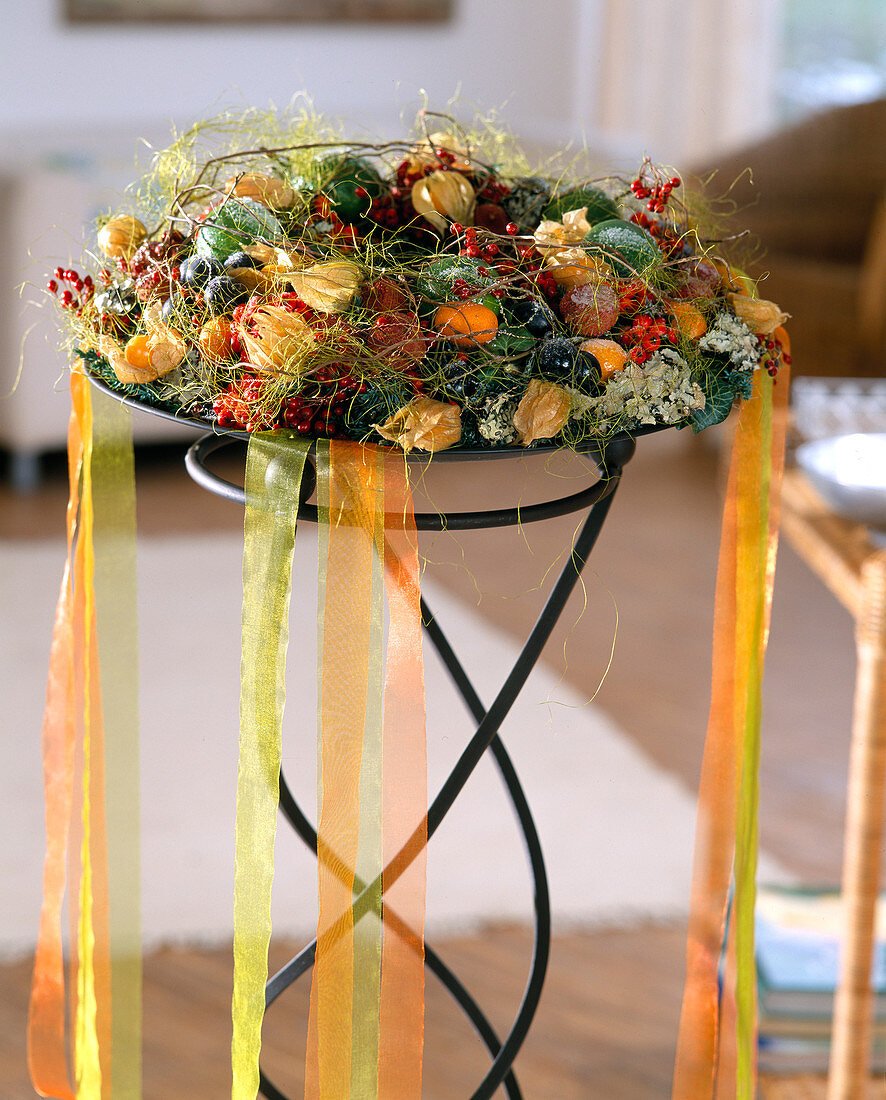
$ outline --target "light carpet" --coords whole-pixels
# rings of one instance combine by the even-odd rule
[[[231,534],[191,538],[139,539],[144,936],[147,948],[163,942],[220,942],[229,939],[232,919],[233,837],[236,773],[242,540]],[[665,920],[685,915],[688,903],[695,799],[675,778],[647,760],[601,711],[541,665],[532,675],[502,731],[533,810],[547,861],[555,926],[596,926],[644,919]],[[32,949],[38,922],[44,837],[40,751],[40,728],[53,610],[63,563],[64,548],[55,541],[0,542],[0,693],[3,733],[0,749],[0,880],[3,884],[0,953],[7,958]],[[466,930],[488,922],[528,920],[532,911],[532,889],[522,839],[493,762],[483,760],[429,848],[428,933]],[[303,807],[313,818],[315,779],[316,536],[310,528],[297,539],[284,752],[285,775]],[[515,657],[517,644],[425,577],[424,592],[488,706]],[[282,935],[307,935],[315,923],[316,872],[313,858],[283,824],[279,831],[274,906],[274,928]],[[426,646],[430,787],[434,793],[474,729],[435,655]],[[777,868],[766,863],[766,876],[781,877]]]

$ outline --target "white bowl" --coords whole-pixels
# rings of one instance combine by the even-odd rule
[[[886,433],[857,433],[816,440],[803,444],[796,449],[796,460],[817,490],[838,514],[849,520],[879,528],[886,528]]]

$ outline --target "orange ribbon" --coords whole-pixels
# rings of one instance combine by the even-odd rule
[[[396,455],[385,456],[385,506],[390,522],[386,543],[385,564],[388,587],[389,628],[384,706],[384,814],[383,825],[385,866],[389,866],[403,849],[402,862],[408,865],[393,885],[384,882],[384,904],[397,912],[403,929],[396,931],[386,921],[382,955],[378,1097],[382,1100],[419,1100],[421,1093],[424,1016],[424,930],[426,886],[427,806],[427,751],[418,551],[413,507],[405,462]]]
[[[360,781],[367,710],[370,652],[372,570],[376,528],[375,509],[381,506],[374,449],[341,441],[317,446],[318,502],[327,517],[325,562],[321,560],[321,596],[323,600],[320,681],[318,875],[319,899],[318,931],[309,1020],[306,1096],[327,1099],[350,1096],[354,1054],[354,1029],[355,953],[352,903],[360,836]]]
[[[753,1098],[755,1071],[755,978],[753,944],[754,878],[756,865],[760,695],[772,597],[787,413],[788,371],[783,367],[776,382],[758,370],[752,399],[741,409],[732,455],[723,520],[716,592],[711,706],[700,783],[687,953],[687,971],[672,1095],[677,1100]],[[720,998],[719,977],[731,895],[733,902]]]
[[[46,844],[44,891],[29,1010],[28,1063],[36,1092],[66,1100],[99,1100],[123,1093],[136,1100],[140,1092],[140,952],[138,896],[115,880],[117,901],[126,893],[123,905],[111,906],[112,888],[108,857],[107,780],[116,789],[124,775],[132,782],[112,798],[115,828],[121,824],[116,865],[126,867],[125,882],[130,887],[138,865],[137,781],[138,761],[134,695],[135,651],[118,630],[108,630],[98,605],[113,606],[117,625],[134,638],[134,489],[128,412],[109,398],[97,406],[95,441],[91,390],[82,371],[71,373],[72,409],[68,434],[69,498],[67,513],[67,555],[54,624],[43,731]],[[127,696],[126,707],[103,706],[99,669],[100,646],[109,655],[115,693]],[[61,922],[66,893],[70,929],[70,974],[67,1013]],[[66,1050],[66,1016],[73,1039],[72,1068]],[[126,675],[115,676],[117,653],[126,658]],[[111,1062],[114,1027],[118,1044],[116,1068]],[[122,1009],[112,1020],[112,995]],[[112,748],[106,773],[106,748]]]
[[[68,457],[70,492],[66,516],[67,554],[54,622],[42,736],[45,804],[46,850],[44,860],[43,897],[29,1009],[28,1040],[28,1062],[32,1082],[39,1095],[72,1100],[65,1040],[65,982],[61,926],[61,914],[64,898],[70,822],[73,803],[75,722],[74,717],[74,609],[71,571],[83,457],[82,418],[82,387],[87,383],[81,374],[73,372],[70,379],[72,402],[68,433]]]
[[[306,1097],[329,1100],[358,1094],[362,1100],[419,1100],[421,1093],[424,1004],[424,929],[427,772],[417,539],[404,457],[338,440],[318,447],[318,500],[321,512],[320,586],[323,599],[320,654],[320,823],[318,828],[320,913],[309,1026]],[[381,742],[373,727],[382,713],[374,695],[378,682],[381,607],[376,604],[379,562],[384,566],[389,615]],[[369,889],[358,927],[354,923],[353,898]],[[399,855],[391,882],[381,871]],[[374,843],[380,825],[381,846]]]

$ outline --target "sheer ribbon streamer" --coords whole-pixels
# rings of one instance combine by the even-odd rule
[[[233,1100],[254,1100],[259,1087],[259,1057],[271,923],[271,900],[282,744],[282,719],[285,696],[285,663],[288,644],[292,561],[301,481],[309,445],[305,440],[252,435],[247,452],[242,627],[240,737],[235,836],[233,1030],[232,1045]]]
[[[67,441],[70,491],[67,513],[67,555],[54,624],[43,731],[47,847],[44,868],[44,895],[29,1009],[28,1058],[32,1081],[38,1094],[69,1100],[99,1100],[111,1096],[137,1099],[141,1094],[141,982],[135,546],[134,484],[129,413],[119,402],[99,396],[94,417],[91,390],[83,374],[75,370],[71,376],[72,410]],[[66,892],[71,944],[67,1015],[71,1022],[72,1069],[66,1042],[66,991],[62,920]],[[114,688],[101,693],[100,660],[106,661],[105,676]]]
[[[772,598],[787,414],[788,370],[783,365],[776,384],[764,371],[757,372],[753,397],[741,410],[732,454],[723,521],[716,593],[711,707],[701,775],[687,953],[687,971],[672,1094],[675,1100],[753,1100],[756,1074],[756,999],[753,930],[755,890],[761,685]]]
[[[427,778],[417,539],[404,457],[343,441],[316,444],[320,530],[318,837],[320,911],[308,1038],[305,1100],[420,1100],[422,1072]],[[36,1092],[63,1100],[137,1099],[141,1094],[141,982],[134,479],[128,409],[103,396],[95,404],[83,373],[74,370],[68,445],[67,557],[54,621],[43,736],[47,842],[43,899],[29,1012],[28,1062]],[[742,408],[730,467],[717,582],[712,698],[700,789],[685,990],[673,1090],[676,1100],[752,1100],[755,1086],[755,980],[753,942],[761,685],[771,606],[787,404],[787,370],[783,366],[778,385],[758,371],[753,399]],[[294,536],[308,442],[258,434],[251,437],[247,458],[241,696],[234,915],[233,1100],[255,1099],[267,968]],[[61,928],[66,896],[71,943],[67,983]],[[388,610],[386,664],[382,663],[384,592]]]
[[[321,636],[318,829],[320,918],[312,991],[305,1095],[310,1100],[352,1096],[412,1100],[420,1098],[424,1010],[424,925],[427,770],[417,539],[404,457],[341,441],[318,446],[318,502],[325,525],[320,564]],[[389,617],[383,708],[379,697],[381,659],[379,566],[384,568]]]
[[[424,922],[427,771],[417,538],[404,457],[343,440],[316,444],[317,496],[320,522],[318,608],[318,939],[311,994],[305,1096],[325,1100],[348,1098],[420,1099],[424,1005]],[[254,1100],[260,1083],[258,1066],[271,921],[270,914],[294,541],[302,476],[309,446],[301,440],[253,434],[247,456],[240,748],[236,844],[233,1030],[233,1100]],[[387,662],[382,662],[385,590],[388,604]]]

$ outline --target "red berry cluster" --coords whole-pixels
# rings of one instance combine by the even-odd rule
[[[641,212],[637,212],[632,215],[630,220],[635,224],[648,231],[653,237],[657,238],[657,242],[661,246],[662,242],[659,238],[661,233],[661,224],[657,220],[649,218],[648,215]]]
[[[306,382],[302,392],[286,399],[275,417],[257,410],[268,378],[247,371],[212,403],[220,427],[239,427],[249,431],[286,427],[308,436],[345,437],[343,417],[349,400],[366,390],[366,385],[351,375],[347,368],[339,364],[331,364],[317,370]],[[306,321],[319,339],[327,339],[333,326],[340,337],[338,349],[343,359],[348,353],[347,340],[353,333],[352,326],[342,318],[333,319],[313,309],[294,291],[263,299],[255,299],[233,310],[231,347],[248,366],[248,353],[240,338],[242,332],[255,332],[258,324],[256,313],[268,305],[281,307],[298,314]],[[417,393],[417,371],[411,367],[402,371],[410,377]]]
[[[655,182],[651,184],[644,183],[642,174],[633,180],[630,186],[631,190],[638,199],[647,199],[646,210],[657,213],[663,212],[673,190],[681,186],[681,179],[675,176],[663,182]]]
[[[262,395],[266,379],[245,373],[237,381],[232,383],[213,400],[213,410],[219,426],[223,428],[241,428],[247,431],[268,430],[274,426],[272,416],[258,413],[257,404]]]
[[[661,346],[666,341],[675,345],[678,341],[678,334],[675,328],[664,319],[654,317],[649,314],[643,313],[635,316],[631,325],[620,334],[620,341],[628,350],[629,356],[634,363],[645,363]]]
[[[465,256],[472,259],[477,259],[481,258],[491,262],[500,254],[500,248],[493,238],[484,236],[483,244],[478,236],[478,230],[475,226],[464,227],[461,223],[453,222],[450,227],[450,231],[459,238],[463,238],[460,242],[459,255]]]
[[[792,361],[791,356],[785,352],[780,342],[773,336],[760,336],[756,337],[761,350],[761,364],[770,376],[775,378],[782,363],[790,365]]]
[[[424,170],[404,175],[398,168],[398,179],[389,190],[372,201],[368,214],[368,219],[387,231],[396,229],[405,238],[417,244],[431,248],[436,242],[436,236],[419,216],[412,205],[411,196],[412,183],[426,174]],[[399,168],[404,168],[405,162]]]
[[[643,282],[638,280],[634,280],[621,284],[619,290],[619,309],[621,314],[634,314],[640,311],[648,303],[653,300],[653,296]]]
[[[306,397],[304,393],[288,398],[282,407],[280,417],[282,424],[293,429],[301,435],[322,436],[329,438],[340,438],[345,436],[343,418],[349,403],[357,395],[366,392],[366,384],[353,377],[343,366],[334,365],[322,368],[316,373],[317,393],[315,397]]]
[[[474,182],[480,184],[477,193],[477,198],[478,202],[492,203],[498,205],[511,194],[511,188],[505,184],[497,180],[493,176],[489,176],[484,179]]]
[[[451,169],[457,158],[455,153],[443,147],[440,147],[435,150],[435,155],[440,164],[440,169]]]
[[[83,308],[93,295],[94,291],[93,279],[88,275],[81,278],[78,272],[72,269],[65,269],[57,267],[47,285],[48,292],[59,298],[60,284],[67,284],[61,294],[59,301],[63,308],[74,311],[79,315]]]
[[[545,296],[551,301],[556,300],[560,293],[560,289],[553,275],[548,271],[538,266],[534,272],[534,283]]]
[[[313,200],[312,207],[312,213],[307,220],[311,222],[323,221],[329,224],[330,228],[325,235],[341,244],[354,244],[359,238],[359,233],[353,225],[342,222],[326,196],[320,195]],[[355,193],[362,191],[363,195],[368,197],[367,192],[361,186]]]
[[[426,174],[425,170],[421,165],[410,169],[410,164],[408,160],[404,160],[396,167],[396,183],[398,188],[403,192],[409,192],[416,181]]]
[[[464,278],[457,278],[452,285],[452,291],[455,298],[463,301],[482,294],[483,289],[469,283]]]
[[[393,229],[400,225],[402,221],[402,215],[397,206],[397,201],[402,198],[402,191],[398,188],[392,188],[390,192],[372,200],[368,216],[369,220],[384,228]],[[363,188],[357,188],[358,196]]]
[[[460,171],[461,169],[455,167],[458,156],[452,151],[442,147],[433,150],[436,163],[426,164],[416,164],[411,168],[409,159],[405,159],[396,167],[396,176],[398,184],[405,189],[409,189],[419,179],[435,171]]]
[[[637,212],[632,215],[630,219],[633,223],[648,231],[655,240],[661,250],[669,257],[684,251],[685,237],[675,232],[669,227],[641,212]]]
[[[344,437],[344,418],[349,403],[354,397],[366,391],[366,384],[356,379],[343,366],[334,365],[319,369],[312,380],[316,383],[316,393],[309,397],[304,393],[286,399],[276,417],[267,412],[261,412],[259,406],[268,378],[246,372],[213,401],[213,409],[220,427],[244,429],[249,432],[283,427],[290,428],[304,436],[335,438]]]

